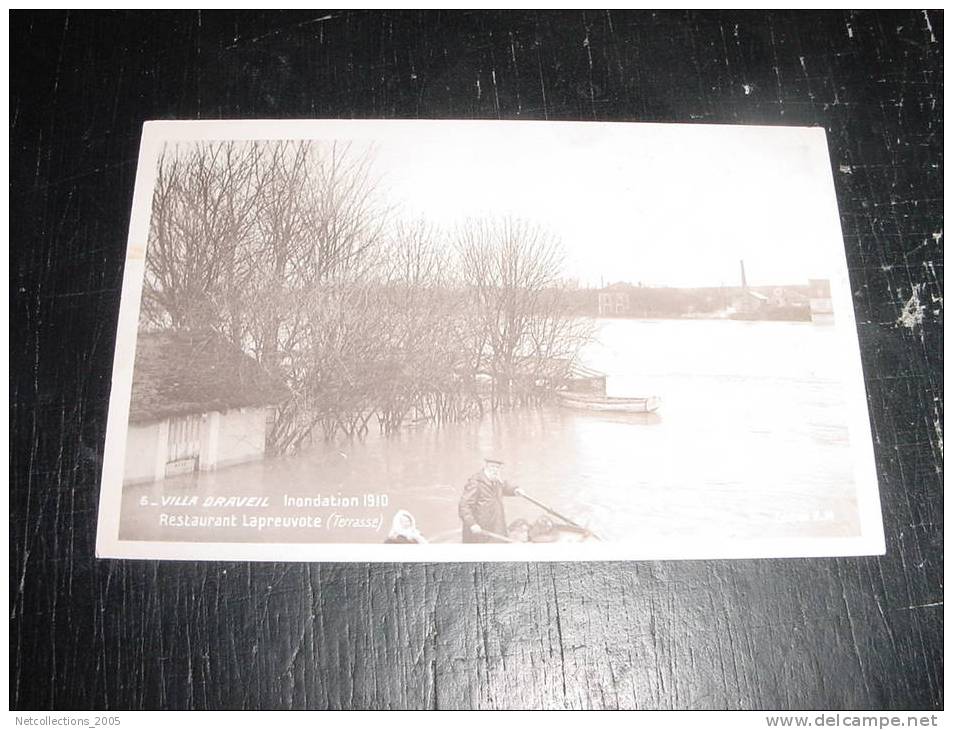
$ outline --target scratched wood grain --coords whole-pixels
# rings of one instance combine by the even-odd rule
[[[10,689],[13,708],[465,708],[469,707],[887,709],[942,708],[942,283],[942,13],[634,13],[589,11],[568,13],[397,13],[187,14],[14,12],[11,21],[11,230]],[[93,559],[96,510],[124,250],[140,126],[145,119],[232,117],[504,118],[824,125],[829,135],[863,355],[889,550],[884,558],[715,562],[524,565],[315,565],[116,562]]]

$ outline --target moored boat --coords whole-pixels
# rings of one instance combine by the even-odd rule
[[[637,397],[621,397],[596,394],[562,391],[557,391],[560,404],[566,407],[596,411],[640,413],[650,413],[656,411],[660,405],[660,400],[657,396]]]

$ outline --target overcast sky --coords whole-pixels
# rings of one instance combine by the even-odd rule
[[[620,281],[672,286],[737,285],[740,259],[744,258],[749,284],[804,284],[809,277],[829,277],[842,245],[831,224],[837,217],[829,186],[830,174],[822,137],[815,131],[757,127],[501,123],[461,124],[395,125],[392,132],[374,135],[375,169],[388,200],[407,218],[423,217],[449,229],[471,217],[510,214],[540,223],[561,240],[567,253],[567,275],[590,285]],[[357,147],[369,144],[366,137],[354,141]]]

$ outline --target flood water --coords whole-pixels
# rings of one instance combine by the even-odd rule
[[[388,439],[372,433],[365,441],[314,447],[306,453],[124,488],[122,539],[299,542],[382,542],[397,508],[412,512],[423,535],[447,538],[458,530],[457,503],[466,478],[480,468],[483,455],[493,453],[505,461],[504,477],[607,540],[709,534],[724,537],[842,536],[858,534],[844,398],[833,364],[837,333],[832,326],[795,322],[745,322],[721,320],[599,320],[597,339],[584,353],[585,364],[607,373],[609,395],[657,395],[663,400],[657,414],[612,414],[576,411],[554,406],[489,415],[479,422],[412,428]],[[162,527],[157,514],[235,514],[235,508],[156,507],[162,496],[232,497],[269,495],[268,508],[243,510],[247,514],[321,516],[323,527],[265,528]],[[359,497],[359,506],[345,509],[283,506],[285,496]],[[517,497],[506,500],[507,519],[539,517],[540,510]],[[384,523],[379,529],[360,524],[328,530],[328,521],[335,514]]]

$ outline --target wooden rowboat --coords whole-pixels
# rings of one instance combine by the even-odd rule
[[[574,543],[598,541],[598,538],[592,533],[585,529],[567,525],[554,525],[551,531],[547,534],[542,536],[538,535],[531,537],[530,543],[534,544],[545,543]]]
[[[657,396],[639,397],[618,397],[595,394],[559,391],[558,396],[560,404],[567,407],[594,411],[611,412],[650,413],[656,411],[660,405],[660,400]]]
[[[555,525],[544,535],[535,534],[526,542],[518,540],[507,540],[491,541],[484,544],[529,544],[552,543],[574,543],[598,541],[597,537],[587,530],[567,525]],[[436,534],[430,537],[429,542],[439,544],[461,543],[461,529],[457,528]]]

